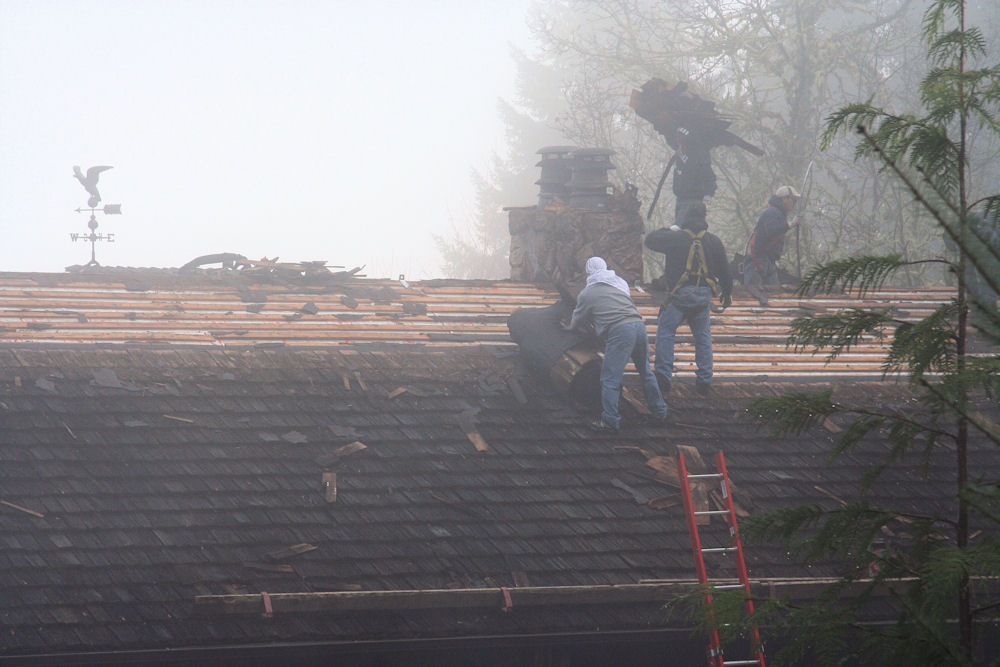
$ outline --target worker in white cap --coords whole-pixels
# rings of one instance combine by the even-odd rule
[[[767,304],[765,285],[780,285],[777,263],[783,251],[785,234],[794,225],[789,225],[788,218],[801,195],[795,188],[789,185],[779,186],[769,200],[768,206],[759,217],[749,244],[749,257],[745,270],[745,283],[752,290],[763,305]]]

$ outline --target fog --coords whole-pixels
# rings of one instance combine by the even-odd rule
[[[447,0],[340,2],[316,0],[266,1],[0,0],[0,218],[4,235],[0,250],[0,271],[58,271],[90,260],[90,243],[70,241],[70,233],[87,234],[88,215],[74,211],[87,205],[88,194],[73,176],[73,166],[111,165],[99,178],[102,204],[122,204],[122,216],[98,216],[99,232],[114,234],[114,243],[97,243],[97,261],[104,266],[177,267],[202,254],[226,252],[291,261],[325,260],[329,265],[366,266],[366,275],[419,278],[439,276],[440,264],[432,237],[467,224],[472,215],[471,168],[485,168],[492,152],[503,149],[503,130],[496,111],[497,98],[512,96],[515,75],[509,47],[527,42],[527,0]]]

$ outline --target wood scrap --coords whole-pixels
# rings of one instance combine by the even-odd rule
[[[490,450],[488,444],[480,433],[477,430],[465,431],[466,437],[471,441],[477,451],[482,452]]]
[[[628,387],[622,386],[621,397],[640,414],[648,415],[651,414],[648,408],[643,401],[638,399],[629,389]]]
[[[723,497],[720,489],[713,489],[709,491],[709,497],[715,510],[728,510],[728,508]],[[749,516],[749,513],[733,499],[733,507],[734,511],[738,517],[744,517]]]
[[[682,501],[679,495],[674,495],[670,496],[660,496],[652,499],[647,503],[650,508],[656,510],[665,510],[680,505]]]
[[[189,418],[185,418],[166,414],[161,416],[167,419],[187,423],[191,423],[191,424],[195,423],[195,420]]]
[[[259,562],[248,562],[243,563],[244,567],[254,570],[268,572],[285,573],[294,574],[295,572],[294,568],[290,565],[286,564],[267,563]]]
[[[45,518],[45,515],[41,513],[22,506],[5,500],[0,500],[0,504],[4,505],[39,518]]]
[[[313,551],[319,548],[309,543],[298,543],[287,547],[277,551],[271,552],[266,555],[267,559],[272,562],[285,560],[292,557]]]
[[[679,453],[684,455],[686,466],[691,473],[703,472],[706,468],[705,462],[697,448],[687,445],[677,445],[677,449]]]
[[[679,488],[679,481],[676,461],[673,458],[665,456],[652,456],[647,458],[646,465],[654,470],[656,479],[661,482]]]
[[[689,484],[694,512],[711,510],[711,502],[709,496],[710,491],[713,485],[707,480],[703,479],[689,480]],[[707,467],[700,453],[695,447],[686,445],[677,445],[678,454],[683,454],[685,458],[685,466],[689,474],[705,474]],[[708,525],[711,519],[710,515],[696,516],[696,524],[701,525]]]
[[[814,485],[813,488],[817,491],[826,496],[836,501],[842,505],[845,506],[849,503],[830,492],[817,485]]]
[[[360,441],[355,441],[348,444],[341,446],[332,453],[339,458],[343,457],[356,452],[361,451],[368,447]]]
[[[335,472],[329,471],[325,471],[322,475],[322,481],[324,489],[325,499],[326,503],[332,503],[337,501],[337,477]]]

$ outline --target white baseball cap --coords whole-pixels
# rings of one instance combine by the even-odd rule
[[[793,187],[789,185],[784,185],[779,187],[778,187],[774,194],[780,198],[790,197],[794,199],[797,199],[801,197],[800,193]]]

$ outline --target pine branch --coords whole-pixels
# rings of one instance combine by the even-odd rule
[[[922,377],[919,381],[921,385],[929,391],[937,398],[989,439],[994,444],[1000,446],[1000,435],[993,420],[985,420],[981,414],[972,412],[964,407],[966,402],[964,398],[954,398]]]
[[[973,507],[982,514],[995,522],[1000,523],[1000,484],[986,485],[981,485],[970,483],[960,491],[960,495],[969,505]]]
[[[909,638],[920,637],[922,644],[931,643],[943,651],[955,664],[962,665],[969,664],[968,659],[963,656],[959,648],[939,626],[929,621],[917,606],[910,602],[907,595],[896,594],[891,587],[890,592],[899,603],[903,605],[908,613],[908,618],[920,628],[920,633],[916,635],[911,634]]]
[[[863,256],[838,260],[814,267],[804,278],[797,291],[797,296],[807,296],[817,293],[851,292],[855,291],[862,297],[869,291],[880,288],[891,275],[903,267],[925,263],[940,263],[940,260],[924,260],[916,262],[903,261],[899,254],[884,256]]]
[[[883,378],[892,372],[907,370],[911,380],[915,380],[932,371],[946,371],[954,368],[957,349],[954,345],[957,335],[955,327],[959,312],[958,302],[951,301],[938,307],[930,315],[915,323],[904,323],[897,327],[888,353],[882,365]]]
[[[831,361],[860,342],[865,335],[882,336],[884,326],[893,321],[889,310],[868,311],[857,308],[850,308],[829,315],[797,317],[790,323],[790,332],[786,341],[786,346],[793,346],[796,352],[808,349],[815,353],[823,349],[829,349],[826,360]]]
[[[883,161],[904,183],[918,202],[929,212],[989,285],[994,292],[1000,292],[1000,284],[997,276],[993,275],[985,265],[982,259],[968,253],[965,239],[945,221],[945,217],[923,194],[912,180],[901,170],[893,159],[885,153],[874,137],[868,133],[864,125],[859,125],[858,130],[876,153]],[[939,188],[924,175],[924,182],[931,187],[936,194],[968,230],[969,225],[965,224],[965,212],[956,207],[946,193],[942,193]]]

